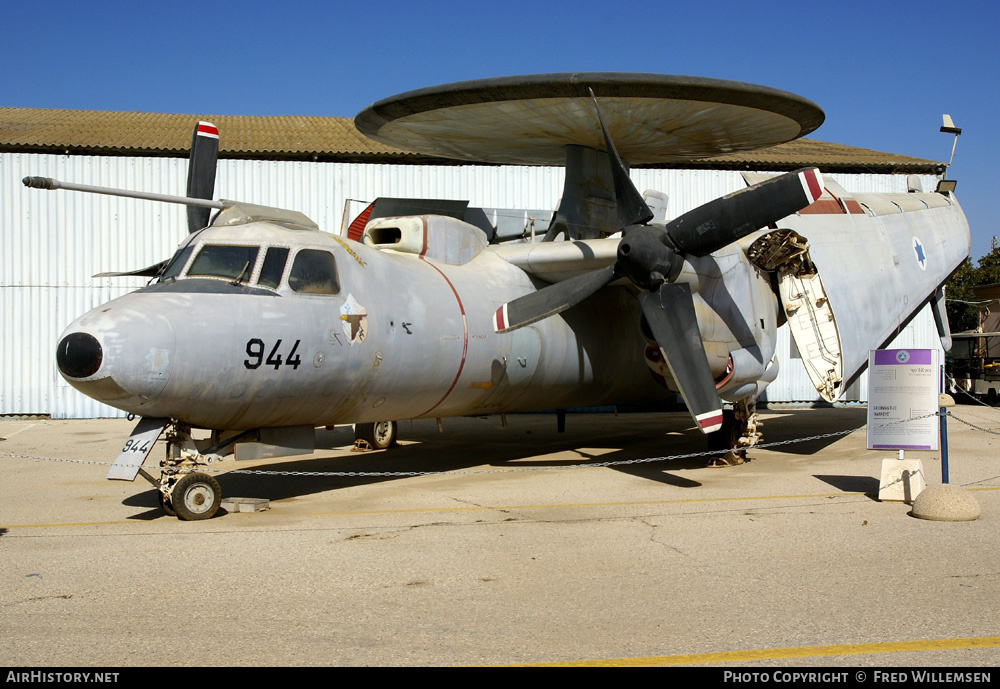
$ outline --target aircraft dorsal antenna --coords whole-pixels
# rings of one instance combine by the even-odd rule
[[[958,137],[963,131],[959,128],[955,127],[953,120],[949,114],[943,114],[943,123],[939,131],[945,133],[950,133],[954,134],[954,139],[950,159],[944,175],[941,179],[945,179],[947,175],[947,168],[951,166],[954,156],[957,143]]]

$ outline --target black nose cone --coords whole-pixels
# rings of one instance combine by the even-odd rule
[[[94,375],[100,368],[103,358],[103,352],[100,344],[96,338],[87,333],[78,332],[67,335],[58,345],[56,356],[57,366],[64,375],[71,378],[84,378]]]

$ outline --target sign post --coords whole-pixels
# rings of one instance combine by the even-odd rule
[[[868,421],[867,449],[938,450],[939,370],[939,351],[931,349],[900,349],[896,350],[872,350],[869,360]]]
[[[904,460],[904,450],[937,450],[939,446],[939,351],[930,349],[871,350],[869,360],[868,413],[867,449],[899,449],[899,460],[883,460],[879,499],[912,501],[925,485],[921,463],[917,460]]]

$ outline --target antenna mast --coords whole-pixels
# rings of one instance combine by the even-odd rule
[[[950,167],[953,161],[955,150],[957,143],[958,137],[963,131],[955,126],[952,119],[949,114],[943,114],[943,124],[939,131],[945,133],[951,133],[955,135],[950,159],[942,179],[945,179],[947,174],[947,167]]]

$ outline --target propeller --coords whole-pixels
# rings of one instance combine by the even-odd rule
[[[212,200],[214,197],[215,180],[219,143],[219,133],[216,125],[202,121],[195,126],[189,160],[187,187],[187,197]],[[193,233],[208,225],[211,209],[197,206],[187,206],[188,232]]]
[[[615,148],[592,90],[591,92],[612,168],[619,226],[623,236],[618,246],[616,262],[611,266],[556,283],[501,306],[495,314],[494,330],[499,333],[512,331],[568,309],[586,299],[616,279],[626,277],[641,290],[637,301],[686,405],[703,433],[717,431],[722,425],[722,409],[699,330],[690,285],[675,282],[682,269],[685,256],[703,257],[813,203],[821,194],[823,185],[817,168],[803,168],[719,198],[690,211],[664,225],[648,224],[653,215],[631,180]]]
[[[223,202],[213,201],[218,147],[218,129],[211,123],[199,121],[194,130],[188,173],[188,197],[182,197],[71,183],[43,177],[25,177],[22,181],[26,187],[52,190],[64,189],[173,203],[186,204],[189,234],[200,230],[208,225],[211,210],[225,208]],[[142,269],[132,271],[99,273],[93,277],[157,277],[170,262],[166,260]]]

